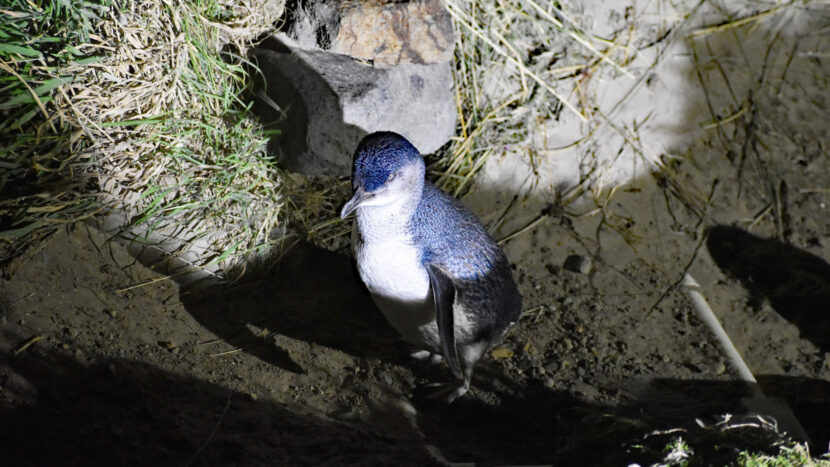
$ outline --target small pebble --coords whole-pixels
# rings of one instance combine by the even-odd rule
[[[517,363],[517,368],[523,372],[527,371],[533,367],[533,362],[529,359],[522,359]]]
[[[590,258],[584,256],[578,255],[569,255],[566,259],[563,265],[563,268],[572,272],[583,274],[589,274],[592,269],[592,262]]]
[[[510,358],[514,356],[514,352],[510,349],[505,347],[501,347],[493,350],[491,352],[492,357],[497,360]]]

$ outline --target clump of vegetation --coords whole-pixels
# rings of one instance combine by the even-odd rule
[[[769,455],[746,452],[741,452],[739,456],[738,464],[743,467],[777,467],[800,466],[830,467],[830,461],[826,455],[821,458],[815,458],[811,457],[808,446],[804,444],[794,444],[790,446],[780,446],[778,455]]]
[[[90,66],[101,59],[90,35],[95,37],[95,27],[111,6],[111,2],[88,3],[74,2],[28,2],[24,0],[12,0],[0,13],[0,84],[0,172],[0,192],[2,196],[0,207],[0,238],[5,248],[4,256],[10,256],[43,233],[62,223],[82,219],[95,209],[94,197],[88,195],[87,185],[89,181],[82,167],[86,152],[93,144],[83,133],[83,126],[73,124],[77,116],[71,107],[60,110],[55,100],[67,100],[67,89],[82,79],[71,72],[70,67]]]
[[[630,465],[646,465],[666,467],[684,467],[690,465],[736,465],[744,467],[813,466],[830,467],[830,461],[827,456],[812,457],[807,444],[795,441],[780,431],[774,421],[761,416],[742,416],[724,415],[714,423],[708,424],[698,419],[686,426],[654,431],[645,434],[637,441],[627,445],[627,454],[626,461],[637,461]]]
[[[244,96],[254,68],[245,60],[246,52],[255,38],[276,27],[282,11],[281,1],[230,2],[221,0],[177,1],[142,0],[124,1],[13,0],[2,12],[0,66],[3,70],[0,106],[5,118],[0,127],[2,194],[0,201],[0,234],[9,255],[57,227],[98,213],[110,215],[108,224],[131,232],[136,239],[170,240],[172,247],[198,248],[201,266],[247,253],[264,250],[274,240],[269,236],[280,220],[282,176],[264,150],[267,134],[250,114],[250,103]]]

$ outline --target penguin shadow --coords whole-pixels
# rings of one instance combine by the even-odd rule
[[[354,356],[377,359],[390,362],[400,362],[404,354],[397,335],[387,323],[358,278],[350,257],[323,249],[304,242],[298,242],[273,259],[262,262],[263,267],[256,267],[237,282],[208,286],[197,284],[184,290],[181,296],[186,309],[195,319],[222,339],[265,362],[295,373],[303,373],[301,366],[291,358],[288,352],[277,345],[273,336],[280,335],[337,349]]]
[[[397,464],[410,461],[424,465],[430,461],[427,453],[414,449],[409,439],[382,439],[340,423],[290,411],[271,401],[259,399],[186,375],[165,371],[143,363],[121,359],[105,359],[91,365],[81,363],[63,354],[46,351],[31,355],[0,354],[0,381],[4,382],[1,407],[3,447],[0,451],[0,464],[9,466],[62,465],[106,466],[120,465],[294,465],[298,463],[324,465],[333,461],[355,464],[362,460],[370,464]]]
[[[737,280],[746,288],[757,306],[765,299],[783,317],[797,326],[802,336],[812,342],[824,352],[830,351],[830,313],[827,308],[830,298],[830,264],[820,257],[773,238],[761,238],[736,227],[722,226],[709,227],[707,242],[708,251],[719,268],[729,277]]]

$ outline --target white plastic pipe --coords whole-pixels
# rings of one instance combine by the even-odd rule
[[[713,333],[726,355],[730,363],[737,371],[741,380],[751,383],[756,396],[763,396],[762,392],[758,387],[756,379],[727,334],[711,309],[700,291],[700,286],[688,272],[683,279],[682,284],[692,303],[693,308],[697,315]]]
[[[752,373],[701,293],[701,288],[691,275],[686,273],[682,282],[683,288],[691,300],[693,308],[697,315],[712,332],[725,353],[730,363],[737,371],[741,379],[750,385],[752,392],[752,397],[743,399],[743,405],[752,412],[772,416],[783,430],[794,438],[809,443],[809,437],[793,412],[784,401],[769,398],[765,396]]]

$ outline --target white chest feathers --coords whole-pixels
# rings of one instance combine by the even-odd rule
[[[375,303],[393,327],[409,342],[436,351],[440,349],[440,344],[428,274],[421,262],[421,254],[413,244],[411,238],[401,230],[381,236],[361,235],[356,225],[353,237],[358,270],[361,278],[369,290]]]
[[[376,299],[380,297],[390,300],[406,303],[415,302],[423,302],[429,294],[429,280],[427,272],[421,262],[421,255],[406,227],[408,221],[415,207],[403,197],[401,201],[382,206],[364,207],[358,208],[353,240],[358,268],[361,278]]]
[[[376,296],[399,302],[422,302],[429,296],[429,280],[426,270],[422,265],[420,252],[413,246],[409,238],[402,234],[366,241],[358,241],[356,248],[358,270],[362,279],[371,293]]]

